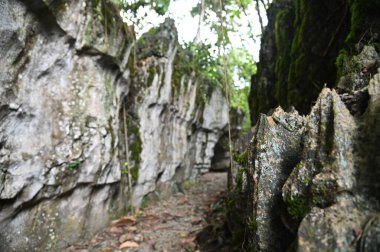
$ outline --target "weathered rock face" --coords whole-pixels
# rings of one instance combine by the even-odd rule
[[[303,118],[290,113],[285,113],[278,109],[269,117],[262,115],[255,127],[255,134],[248,150],[248,159],[238,173],[236,193],[239,200],[235,202],[234,208],[238,209],[243,205],[249,209],[245,213],[245,220],[240,220],[243,229],[248,230],[249,249],[269,251],[283,251],[290,248],[295,251],[357,251],[358,248],[376,251],[380,243],[375,237],[379,237],[379,182],[376,178],[379,174],[379,163],[380,149],[377,144],[380,139],[379,129],[380,73],[374,74],[368,84],[366,69],[362,69],[363,74],[349,72],[343,77],[347,82],[353,74],[361,76],[350,80],[358,80],[352,85],[364,83],[359,92],[367,92],[369,99],[363,113],[359,115],[349,110],[352,101],[345,103],[348,95],[338,95],[335,90],[324,88],[309,115]],[[374,65],[378,64],[378,54],[373,47],[364,47],[362,53],[352,60],[360,58],[367,61],[376,58]],[[350,94],[355,96],[358,90],[352,90]],[[367,51],[375,51],[368,55]]]
[[[199,174],[209,170],[214,153],[215,146],[225,131],[228,121],[228,110],[227,103],[221,90],[215,88],[205,102],[201,97],[200,83],[193,72],[178,72],[175,65],[176,56],[182,49],[178,44],[176,31],[173,20],[167,19],[160,27],[142,36],[139,42],[138,54],[139,60],[137,65],[140,66],[136,74],[136,82],[140,84],[136,91],[131,93],[136,103],[128,112],[134,116],[139,129],[139,136],[141,140],[141,153],[134,153],[141,156],[139,162],[135,162],[133,166],[138,166],[136,177],[134,193],[134,204],[139,205],[145,196],[149,194],[149,198],[155,198],[168,195],[173,189],[186,179],[192,178]],[[173,76],[173,70],[177,72]]]
[[[85,236],[89,236],[105,226],[113,218],[123,213],[131,203],[139,204],[144,196],[150,193],[170,191],[172,186],[210,168],[215,145],[224,131],[227,121],[227,107],[221,91],[215,89],[204,104],[197,102],[197,76],[181,76],[181,84],[175,87],[173,79],[173,62],[179,49],[175,34],[157,38],[165,47],[160,48],[162,55],[148,56],[135,63],[134,35],[122,22],[112,3],[102,7],[103,1],[44,1],[0,0],[0,222],[0,251],[56,251]],[[131,175],[134,179],[133,200],[128,197],[125,158],[123,107],[127,110],[128,141]]]
[[[261,41],[260,56],[260,60],[257,66],[257,74],[252,77],[249,102],[251,113],[251,120],[254,125],[259,118],[261,113],[266,113],[271,109],[273,109],[279,105],[276,96],[281,97],[281,99],[286,99],[287,94],[280,91],[277,86],[280,86],[283,90],[285,85],[281,82],[286,82],[286,78],[281,75],[281,81],[276,79],[275,71],[277,68],[284,67],[289,67],[291,40],[287,37],[292,37],[294,32],[293,22],[289,22],[294,20],[295,12],[295,0],[285,0],[283,1],[273,1],[267,12],[268,20],[268,24],[264,30]],[[277,82],[282,84],[280,85],[275,83]],[[281,106],[286,107],[282,103]],[[279,62],[277,63],[277,58]]]
[[[280,210],[284,208],[281,197],[281,189],[295,164],[299,161],[299,154],[301,150],[301,138],[303,131],[303,119],[297,112],[285,113],[280,107],[269,117],[262,115],[258,121],[248,155],[248,160],[252,160],[249,164],[247,172],[249,182],[247,186],[253,186],[252,195],[253,200],[252,209],[253,214],[250,219],[251,227],[253,234],[251,242],[254,244],[256,250],[260,250],[265,251],[269,249],[273,249],[277,251],[283,251],[286,247],[286,230],[281,223]],[[273,244],[273,240],[278,241]]]
[[[3,0],[0,5],[1,19],[1,74],[0,95],[1,99],[0,148],[0,221],[1,251],[21,251],[27,248],[39,248],[43,251],[53,250],[58,247],[62,247],[86,234],[90,235],[108,223],[111,218],[119,214],[128,204],[121,182],[120,163],[117,152],[120,102],[128,87],[129,71],[127,67],[132,41],[117,16],[106,18],[114,33],[104,30],[98,9],[88,1],[67,1],[59,4],[45,1],[24,2]],[[107,39],[101,39],[99,35],[107,34]]]
[[[261,45],[260,60],[257,73],[252,79],[250,101],[252,122],[256,122],[261,113],[266,113],[279,105],[286,109],[293,105],[302,114],[308,114],[313,103],[324,86],[335,87],[338,82],[341,87],[340,78],[347,65],[346,59],[358,54],[367,43],[377,46],[380,41],[379,33],[380,21],[377,14],[380,9],[380,1],[358,0],[319,1],[315,2],[300,0],[274,0],[270,6],[268,12],[268,25],[263,34]],[[360,84],[349,82],[355,86]],[[325,20],[320,19],[322,14]]]
[[[323,137],[323,131],[331,127],[329,136],[312,147],[305,147],[303,160],[307,159],[305,155],[311,157],[310,153],[317,153],[313,149],[319,153],[319,158],[311,158],[309,162],[304,163],[312,172],[307,173],[303,172],[304,177],[291,175],[283,189],[284,198],[289,199],[288,206],[306,210],[298,212],[301,216],[305,215],[298,230],[297,246],[300,251],[309,251],[329,249],[336,251],[357,251],[357,247],[364,251],[376,251],[379,246],[379,240],[373,237],[379,236],[378,223],[379,200],[378,193],[379,181],[372,178],[378,174],[379,162],[375,158],[379,156],[380,152],[376,142],[380,140],[377,127],[372,124],[372,128],[368,131],[369,121],[377,120],[378,116],[379,98],[380,74],[376,74],[370,82],[368,88],[370,98],[369,105],[364,116],[357,121],[350,115],[348,110],[333,91],[321,95],[319,102],[328,96],[333,107],[325,107],[321,110],[333,114],[328,124],[319,126],[320,130],[316,138]],[[293,171],[300,175],[305,166],[300,166]],[[295,204],[292,198],[304,199]],[[314,134],[312,129],[309,134]],[[313,113],[309,117],[314,118]],[[323,122],[322,118],[318,121]]]

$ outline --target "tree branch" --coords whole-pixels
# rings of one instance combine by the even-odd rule
[[[201,0],[200,7],[199,19],[198,24],[198,28],[197,33],[194,39],[194,43],[198,43],[200,41],[201,29],[202,24],[204,19],[206,6],[205,5],[205,0]]]

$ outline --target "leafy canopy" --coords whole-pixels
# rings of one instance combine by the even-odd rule
[[[236,48],[231,45],[231,37],[240,36],[241,40],[249,40],[253,41],[257,38],[254,34],[253,27],[248,23],[249,31],[241,29],[243,23],[251,19],[248,10],[254,8],[258,9],[259,6],[266,8],[269,3],[269,0],[198,0],[190,11],[193,17],[199,17],[199,27],[207,28],[218,37],[214,42],[207,42],[195,39],[191,42],[188,42],[183,45],[190,54],[191,60],[188,61],[186,67],[192,69],[203,84],[203,86],[218,86],[223,87],[224,69],[225,65],[227,68],[227,75],[229,86],[229,95],[231,99],[231,106],[238,108],[244,111],[246,115],[246,120],[244,123],[245,130],[250,128],[248,100],[249,89],[251,76],[256,72],[256,68],[253,56],[246,48]],[[121,8],[126,12],[131,13],[135,16],[135,26],[138,26],[140,21],[144,19],[147,11],[152,11],[162,16],[167,15],[171,3],[178,0],[119,0]],[[145,10],[145,14],[141,15]],[[220,6],[221,1],[223,6]]]

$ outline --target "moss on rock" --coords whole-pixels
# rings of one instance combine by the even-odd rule
[[[140,136],[139,125],[134,122],[132,119],[128,120],[128,134],[129,148],[130,156],[129,158],[131,163],[129,164],[130,168],[131,176],[134,183],[138,180],[140,165],[141,159],[142,145],[142,141]]]
[[[288,211],[291,216],[296,219],[299,219],[305,216],[308,212],[310,209],[309,204],[307,199],[300,195],[301,196],[296,196],[292,198],[291,198],[286,202]]]
[[[326,85],[331,87],[335,85],[336,75],[337,70],[335,64],[339,52],[344,46],[346,37],[349,31],[350,18],[349,7],[347,0],[329,1],[283,0],[277,0],[272,3],[268,11],[268,25],[262,36],[262,48],[260,52],[260,61],[257,74],[252,81],[250,102],[252,123],[256,122],[260,113],[265,113],[279,105],[286,109],[293,106],[303,114],[308,113],[312,103],[317,97],[322,88]],[[321,20],[321,13],[324,13],[325,18]]]

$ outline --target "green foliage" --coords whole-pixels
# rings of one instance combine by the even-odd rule
[[[222,87],[223,76],[220,61],[210,53],[211,45],[209,44],[199,44],[190,42],[184,45],[184,48],[178,52],[174,66],[173,80],[175,87],[179,88],[181,78],[185,75],[189,77],[194,74],[199,82],[199,87],[198,94],[197,98],[199,103],[204,105],[210,97],[213,90],[217,87]]]
[[[244,132],[248,132],[251,129],[250,112],[248,101],[250,90],[249,84],[251,79],[251,76],[256,73],[256,65],[254,61],[253,57],[246,49],[240,48],[231,49],[226,57],[227,59],[228,76],[230,87],[229,86],[231,108],[232,107],[242,110],[245,115],[242,128]]]
[[[219,85],[222,81],[222,76],[221,72],[219,68],[220,67],[220,63],[216,57],[212,56],[210,50],[212,46],[209,44],[203,44],[189,43],[185,45],[185,46],[190,53],[191,57],[190,58],[190,62],[192,70],[196,73],[197,77],[203,82],[208,83],[212,85]]]
[[[182,186],[183,190],[187,191],[188,190],[195,185],[195,181],[193,180],[185,180],[182,184]]]
[[[72,162],[67,165],[67,168],[72,171],[73,171],[77,170],[80,166],[82,162],[83,161],[77,160],[73,162]]]
[[[242,193],[243,183],[243,177],[246,173],[246,168],[245,168],[247,164],[243,161],[242,163],[245,163],[241,166],[243,167],[239,167],[238,170],[235,181],[236,179],[235,193],[239,195],[244,193],[243,191]],[[243,157],[242,159],[244,159]]]
[[[244,87],[234,85],[234,81],[238,82],[241,85],[247,85],[243,83],[249,83],[252,74],[257,70],[252,57],[248,51],[244,49],[235,49],[230,51],[226,58],[228,62],[224,62],[224,57],[216,57],[212,52],[212,45],[208,44],[186,43],[184,50],[180,51],[178,58],[182,60],[175,62],[175,69],[173,79],[176,86],[179,87],[180,80],[185,73],[189,77],[193,72],[198,79],[200,86],[198,100],[201,104],[205,104],[210,97],[212,91],[217,87],[224,89],[224,66],[226,63],[228,83],[230,84],[229,90],[230,102],[230,106],[241,110],[245,113],[245,118],[243,124],[243,130],[248,131],[251,126],[249,111],[248,98],[250,90],[248,85]],[[238,80],[234,80],[233,76],[238,76]]]
[[[349,57],[346,50],[341,50],[336,60],[335,64],[337,68],[337,80],[339,80],[345,70],[345,68],[347,64],[349,61]]]
[[[245,133],[249,131],[251,128],[250,110],[249,108],[248,99],[250,92],[250,88],[251,87],[247,86],[243,88],[238,88],[234,87],[230,90],[231,96],[230,94],[231,100],[231,107],[237,108],[243,111],[244,115],[245,115],[242,128]]]
[[[252,235],[257,231],[257,224],[256,220],[252,219],[249,219],[246,224],[248,229],[249,234]]]
[[[151,203],[151,198],[150,200],[149,196],[144,196],[141,203],[141,208],[144,209],[148,207]]]
[[[227,78],[230,85],[228,89],[231,102],[231,106],[239,109],[245,113],[245,119],[243,123],[243,129],[248,130],[251,126],[248,102],[250,78],[256,71],[256,66],[252,55],[247,49],[241,48],[233,48],[229,45],[230,39],[230,35],[240,33],[237,29],[238,25],[237,21],[246,17],[243,14],[250,4],[254,4],[254,0],[239,0],[238,2],[230,0],[222,1],[223,7],[221,11],[220,0],[205,0],[205,14],[203,22],[213,31],[218,35],[218,39],[215,44],[190,42],[183,45],[183,50],[179,50],[174,65],[173,78],[174,88],[179,88],[183,75],[192,78],[193,74],[197,78],[200,87],[198,91],[197,102],[204,105],[210,97],[213,90],[217,87],[224,89],[224,65],[227,65]],[[171,0],[162,0],[158,1],[150,0],[122,0],[121,5],[126,13],[136,15],[141,8],[148,7],[160,15],[164,15],[167,11],[170,5]],[[193,16],[201,14],[201,4],[197,1],[192,11]],[[152,47],[147,44],[147,39],[142,38],[137,41],[140,48]],[[154,69],[149,69],[151,79],[154,75]],[[216,17],[222,16],[223,20],[223,25]],[[152,28],[149,32],[152,36],[156,31]],[[221,56],[222,53],[226,54],[226,58]],[[134,23],[138,26],[139,20]],[[165,48],[160,50],[165,51]]]
[[[136,16],[136,14],[140,8],[145,8],[143,7],[149,6],[151,10],[155,11],[156,13],[160,15],[164,15],[167,11],[170,5],[170,0],[123,0],[118,1],[120,2],[121,8],[127,11],[132,11]]]
[[[287,204],[289,214],[295,219],[304,217],[305,215],[309,210],[309,205],[308,201],[304,197],[299,195],[300,196],[295,196],[290,199],[286,202]]]
[[[128,167],[128,162],[125,162],[124,164],[124,168],[121,169],[121,174],[124,175],[128,175],[129,174]]]
[[[246,149],[245,151],[237,155],[234,155],[234,158],[235,160],[240,166],[245,167],[247,166],[248,160],[248,152]]]
[[[346,38],[346,42],[350,47],[359,42],[369,42],[373,37],[377,37],[379,35],[375,35],[379,30],[380,21],[379,20],[380,1],[378,0],[371,1],[365,0],[349,0],[350,9],[351,15],[351,25],[350,32]]]

